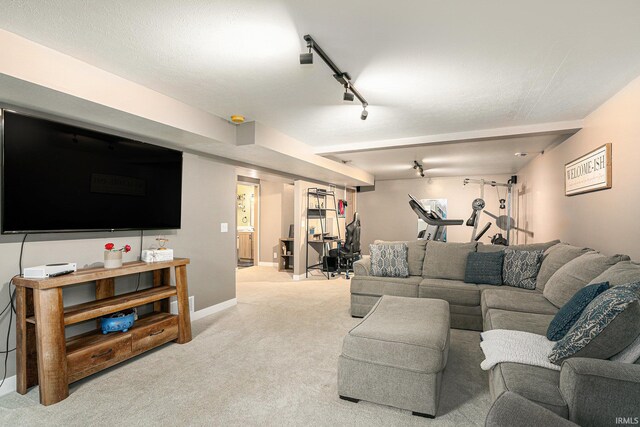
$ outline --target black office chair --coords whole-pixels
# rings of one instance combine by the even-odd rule
[[[346,279],[349,279],[349,271],[353,272],[353,263],[361,258],[360,237],[361,225],[360,223],[359,214],[356,212],[351,223],[347,224],[345,228],[346,232],[344,244],[341,245],[339,250],[340,264],[340,269],[344,270]]]

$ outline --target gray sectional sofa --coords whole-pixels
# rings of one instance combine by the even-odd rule
[[[481,306],[481,295],[483,291],[499,288],[493,285],[464,283],[466,256],[469,252],[503,250],[502,246],[485,245],[473,243],[445,243],[419,240],[408,242],[408,260],[410,277],[404,278],[376,277],[370,275],[370,259],[366,256],[354,264],[354,276],[351,282],[351,315],[355,317],[364,317],[382,295],[443,299],[449,302],[451,313],[451,328],[483,331],[483,320]],[[547,243],[511,246],[515,249],[527,250],[546,249],[559,243],[559,240]],[[541,296],[541,292],[509,287],[509,291],[530,293]],[[428,242],[429,257],[426,256]]]
[[[470,243],[452,243],[413,241],[408,243],[409,278],[373,277],[370,273],[370,260],[366,257],[354,264],[355,275],[351,282],[351,314],[355,317],[364,317],[382,295],[443,299],[449,303],[452,328],[485,331],[495,329],[517,330],[545,335],[549,324],[561,306],[569,300],[574,293],[589,283],[609,282],[611,286],[640,281],[640,264],[633,263],[624,255],[605,256],[587,248],[581,248],[556,241],[530,245],[511,246],[512,249],[531,250],[544,250],[544,256],[536,280],[536,289],[529,290],[507,286],[465,283],[463,279],[467,253],[503,250],[503,247]],[[565,360],[560,371],[515,363],[501,363],[492,368],[489,374],[490,391],[494,399],[506,392],[513,392],[555,413],[580,425],[614,425],[616,417],[640,416],[640,360],[633,364],[581,357]],[[640,328],[638,319],[630,328]]]

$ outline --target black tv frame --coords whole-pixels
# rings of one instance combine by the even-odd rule
[[[95,232],[135,231],[154,230],[176,230],[181,228],[182,220],[182,207],[180,210],[180,227],[154,227],[134,228],[78,229],[30,230],[18,230],[6,231],[4,225],[5,202],[4,198],[5,192],[5,183],[4,174],[5,166],[4,143],[4,130],[5,112],[7,111],[11,113],[54,122],[108,135],[116,136],[130,140],[139,143],[153,145],[172,150],[177,151],[184,155],[184,152],[173,147],[169,147],[164,144],[153,142],[147,138],[146,142],[139,138],[127,133],[91,124],[46,113],[23,108],[15,107],[11,105],[0,103],[0,166],[2,170],[0,174],[0,235],[35,234],[72,233]],[[183,191],[182,190],[182,175],[181,177],[180,196],[182,204]],[[184,161],[181,164],[181,171],[183,172]]]

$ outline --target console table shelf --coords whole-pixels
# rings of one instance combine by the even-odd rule
[[[40,385],[40,401],[44,406],[56,403],[68,397],[68,384],[121,362],[170,341],[182,344],[191,341],[191,329],[189,312],[186,267],[189,259],[175,259],[171,261],[154,263],[130,262],[117,269],[94,268],[81,270],[72,274],[46,279],[34,279],[16,278],[16,345],[17,391],[24,395],[29,388],[36,385]],[[153,313],[140,317],[128,331],[104,334],[98,329],[65,340],[65,326],[75,324],[146,304],[153,304]],[[153,272],[153,287],[115,296],[115,278],[149,271]],[[63,305],[62,288],[69,285],[86,284],[95,282],[96,300],[67,307]],[[169,298],[174,296],[178,299],[178,315],[169,314]],[[170,286],[171,268],[175,269],[176,286]]]
[[[160,286],[107,298],[76,305],[70,306],[64,308],[64,322],[65,326],[104,316],[110,314],[127,309],[140,306],[174,296],[176,296],[176,288],[168,285],[166,286]],[[31,316],[26,319],[30,323],[36,323],[35,316]]]

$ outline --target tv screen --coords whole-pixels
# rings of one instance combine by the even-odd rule
[[[182,165],[182,152],[83,128],[4,110],[2,116],[2,233],[90,231],[141,229],[180,229],[181,213]]]

